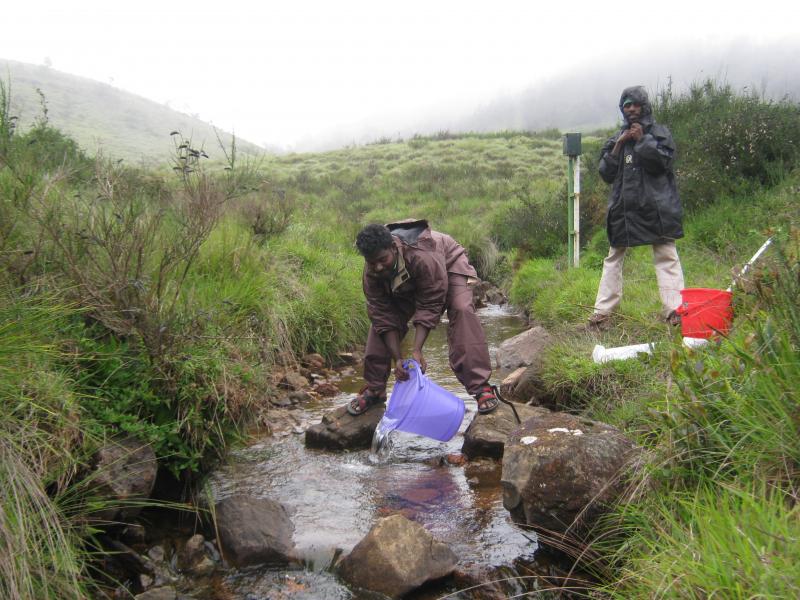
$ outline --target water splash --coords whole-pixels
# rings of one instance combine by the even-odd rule
[[[369,457],[370,463],[377,464],[387,462],[391,455],[396,435],[397,420],[392,419],[388,419],[384,416],[378,424],[374,433]]]

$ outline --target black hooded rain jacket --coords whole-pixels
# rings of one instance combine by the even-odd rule
[[[628,141],[615,158],[611,152],[618,138],[630,125],[626,118],[623,128],[603,145],[599,164],[599,173],[603,180],[612,185],[607,212],[607,233],[611,247],[627,247],[661,243],[683,237],[682,220],[682,209],[672,167],[675,154],[675,145],[669,129],[655,122],[647,94],[642,86],[625,88],[620,98],[619,106],[621,111],[625,97],[629,97],[642,106],[642,116],[639,120],[645,133],[638,142]]]

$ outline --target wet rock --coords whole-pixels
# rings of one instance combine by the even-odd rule
[[[153,575],[155,571],[155,566],[152,562],[121,542],[116,540],[106,540],[106,544],[110,550],[109,557],[126,575],[133,574],[142,574]]]
[[[515,595],[511,596],[503,589],[503,583],[506,578],[505,574],[499,574],[490,569],[472,570],[466,570],[458,569],[453,574],[453,583],[457,589],[469,589],[469,598],[472,600],[505,600],[510,597],[520,597]]]
[[[289,394],[289,400],[292,405],[303,404],[308,402],[312,399],[309,393],[303,390],[297,390],[299,391],[294,391]]]
[[[502,342],[496,353],[496,361],[498,368],[507,370],[516,369],[522,366],[528,366],[539,360],[542,353],[552,341],[550,334],[541,326],[536,326]]]
[[[127,544],[134,545],[142,544],[146,543],[146,530],[144,526],[140,524],[128,524],[123,529],[120,535],[120,539]]]
[[[175,589],[169,586],[164,586],[166,587],[153,588],[135,596],[135,600],[177,600],[178,595]]]
[[[288,395],[281,394],[279,395],[270,397],[269,401],[271,405],[280,408],[288,408],[292,406],[292,403],[288,396]]]
[[[319,424],[313,425],[306,430],[305,443],[307,447],[339,451],[369,448],[376,428],[385,411],[385,404],[380,404],[372,408],[362,415],[355,417],[347,413],[345,405],[340,407],[326,414]]]
[[[309,387],[309,383],[308,379],[299,373],[294,371],[287,371],[280,381],[279,386],[285,389],[296,390],[301,390]]]
[[[477,413],[464,434],[464,441],[462,447],[462,452],[471,459],[479,457],[499,458],[503,457],[504,447],[508,435],[519,426],[511,407],[502,402],[496,410],[488,414],[481,414]],[[547,409],[516,404],[515,408],[521,422],[549,414]]]
[[[473,297],[476,307],[483,307],[489,304],[501,305],[507,303],[507,298],[501,290],[492,284],[486,281],[481,281],[473,287]]]
[[[500,485],[502,466],[498,460],[487,458],[479,458],[469,462],[465,465],[464,472],[465,476],[467,477],[471,487],[495,487]]]
[[[325,368],[325,361],[324,357],[317,353],[312,353],[304,356],[301,361],[302,364],[309,369],[318,371]]]
[[[339,392],[338,387],[332,383],[323,381],[315,385],[313,388],[314,391],[324,397],[331,397],[336,396]]]
[[[152,561],[159,562],[163,562],[165,558],[165,551],[162,545],[157,545],[152,547],[147,551],[147,555]]]
[[[547,413],[527,421],[510,435],[506,444],[502,470],[503,504],[517,522],[557,532],[563,532],[570,527],[579,532],[604,510],[605,505],[616,498],[623,488],[626,472],[641,450],[618,430],[610,425],[565,413]]]
[[[284,506],[272,500],[241,495],[236,495],[223,500],[216,505],[217,528],[223,557],[235,566],[242,566],[264,563],[285,563],[289,561],[294,550],[292,539],[294,527]]]
[[[189,570],[202,560],[205,556],[205,538],[200,534],[195,534],[187,540],[184,546],[178,554],[177,565],[180,570]]]
[[[202,577],[210,575],[215,571],[216,565],[213,560],[208,557],[204,556],[201,560],[190,569],[191,573],[196,576]]]
[[[155,453],[151,447],[132,437],[119,437],[108,442],[95,453],[93,472],[89,479],[94,490],[99,496],[110,501],[109,506],[92,515],[102,521],[127,521],[135,517],[140,512],[140,506],[136,506],[138,500],[149,498],[155,483],[158,467]],[[127,506],[114,506],[114,501],[127,504]]]
[[[398,514],[379,520],[368,533],[339,564],[339,574],[350,585],[397,598],[429,581],[446,576],[455,569],[458,559],[448,546],[434,539],[422,526]]]
[[[451,465],[456,466],[463,466],[467,461],[467,457],[460,453],[451,453],[446,456],[446,462]]]
[[[154,581],[153,577],[145,574],[140,574],[138,577],[138,583],[142,591],[146,591],[148,589],[153,585]]]

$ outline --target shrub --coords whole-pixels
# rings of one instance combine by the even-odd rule
[[[791,169],[800,154],[800,106],[787,100],[779,101],[764,100],[753,93],[736,93],[730,85],[708,80],[703,83],[692,85],[687,94],[674,96],[670,85],[660,93],[653,104],[657,120],[669,126],[678,145],[676,172],[684,205],[691,210],[709,204],[722,195],[745,195],[759,185],[771,185],[776,183]]]

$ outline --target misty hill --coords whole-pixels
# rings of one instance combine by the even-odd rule
[[[588,53],[584,64],[557,77],[529,84],[515,92],[499,95],[491,101],[464,112],[454,111],[450,106],[431,106],[413,119],[387,114],[379,118],[352,124],[345,130],[333,131],[302,144],[304,150],[333,148],[352,143],[365,143],[384,138],[408,138],[416,134],[429,135],[442,131],[452,132],[539,131],[551,129],[587,131],[614,126],[621,119],[617,105],[621,90],[630,85],[645,85],[653,94],[670,87],[677,95],[685,91],[693,84],[710,79],[730,84],[734,90],[752,92],[769,99],[800,99],[800,82],[796,58],[800,53],[800,39],[788,39],[766,45],[738,40],[719,47],[698,43],[675,46],[639,43],[621,47],[613,59],[595,57]],[[530,73],[536,73],[536,64],[533,60]]]
[[[35,65],[0,59],[0,72],[4,84],[10,84],[12,114],[19,118],[19,127],[24,129],[43,117],[43,97],[49,123],[72,137],[91,155],[100,150],[106,156],[151,164],[167,160],[173,148],[170,132],[178,129],[184,137],[191,138],[195,147],[203,146],[213,159],[219,146],[213,125],[155,102],[97,81],[64,73],[45,66]],[[263,149],[254,144],[237,138],[237,150],[249,154],[263,153]],[[220,131],[220,137],[226,145],[230,145],[231,137],[229,133]]]

